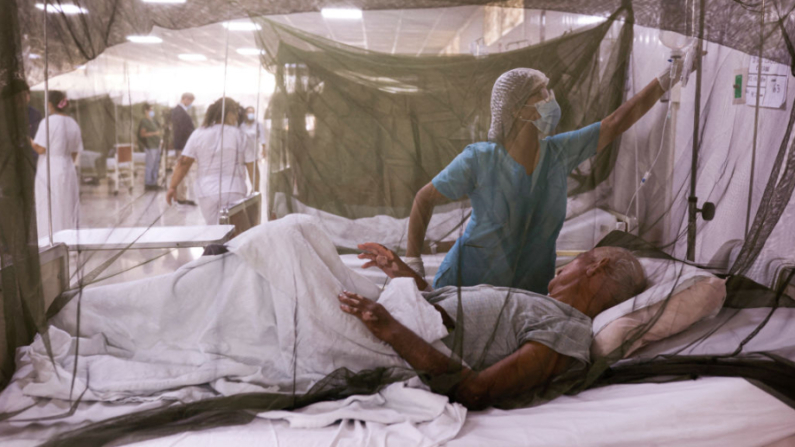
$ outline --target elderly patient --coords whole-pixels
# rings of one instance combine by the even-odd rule
[[[591,321],[597,314],[638,294],[645,288],[645,277],[640,263],[630,252],[621,248],[604,247],[593,249],[578,256],[575,260],[559,270],[548,286],[549,296],[521,290],[486,286],[464,287],[460,289],[463,322],[456,321],[459,289],[451,285],[424,295],[435,306],[451,333],[443,341],[452,350],[458,325],[466,324],[463,339],[463,361],[469,365],[461,370],[445,356],[400,323],[382,306],[376,302],[349,292],[338,295],[342,310],[359,318],[374,335],[388,344],[413,367],[432,376],[460,371],[462,379],[449,396],[471,409],[484,408],[499,400],[527,391],[548,381],[577,362],[587,362],[591,336]],[[370,260],[362,268],[378,267],[390,277],[412,277],[421,291],[427,287],[426,282],[391,251],[377,244],[367,243],[358,247],[365,251],[360,257]]]
[[[640,264],[625,250],[603,247],[581,254],[549,283],[550,296],[519,290],[482,285],[462,288],[446,287],[420,295],[410,279],[397,279],[382,292],[375,284],[345,267],[334,246],[318,222],[306,216],[293,215],[251,229],[228,243],[229,253],[200,258],[169,274],[116,284],[86,288],[51,319],[48,333],[52,356],[48,352],[41,335],[18,352],[18,390],[28,399],[44,398],[70,400],[74,389],[86,389],[81,400],[115,402],[126,399],[163,399],[175,392],[191,396],[196,386],[223,395],[257,392],[304,393],[342,367],[353,373],[383,369],[396,373],[391,378],[398,380],[419,373],[430,377],[435,384],[457,384],[451,388],[433,387],[470,408],[481,408],[541,385],[560,374],[588,364],[591,339],[591,317],[642,290],[644,280]],[[421,291],[427,284],[390,251],[376,244],[364,244],[362,256],[391,276],[412,278]]]

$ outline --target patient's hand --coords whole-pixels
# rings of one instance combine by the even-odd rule
[[[375,266],[382,270],[389,278],[407,277],[414,279],[419,290],[425,290],[429,287],[426,281],[393,252],[382,245],[375,243],[358,244],[358,248],[365,252],[358,255],[359,259],[366,259],[370,260],[361,267],[366,268]]]
[[[346,291],[338,295],[341,310],[358,318],[362,321],[370,332],[382,341],[389,342],[391,338],[400,325],[382,305],[374,301],[351,292]]]
[[[366,259],[370,260],[361,267],[364,268],[369,268],[374,266],[382,270],[389,278],[404,277],[413,277],[414,271],[398,256],[392,251],[382,245],[375,243],[358,244],[358,248],[365,252],[358,255],[359,259]]]

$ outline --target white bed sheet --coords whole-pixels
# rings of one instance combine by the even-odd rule
[[[308,214],[320,218],[324,228],[338,248],[355,249],[358,244],[364,242],[378,242],[392,249],[400,248],[405,250],[408,224],[408,218],[399,219],[383,215],[358,219],[349,219],[310,207],[293,198],[292,203],[292,210],[297,213]],[[583,202],[578,196],[567,199],[567,219],[564,223],[557,240],[557,250],[586,250],[591,248],[608,233],[616,228],[618,220],[612,213],[598,208],[583,209]],[[463,231],[468,220],[460,227],[459,222],[471,213],[469,208],[450,206],[438,208],[430,221],[426,239],[433,240],[454,241]],[[277,217],[282,217],[288,214],[287,199],[283,193],[276,193],[273,208]]]
[[[795,410],[741,378],[704,378],[699,380],[661,384],[617,385],[586,391],[574,397],[565,396],[538,407],[507,411],[491,410],[469,414],[463,428],[455,439],[445,445],[452,447],[487,446],[629,446],[652,445],[701,446],[764,446],[795,435]],[[346,421],[320,429],[291,429],[286,422],[257,420],[243,427],[225,427],[194,433],[186,433],[135,444],[136,447],[191,446],[324,446],[370,446],[382,440],[382,427],[354,421]],[[405,438],[385,439],[386,446],[404,446]]]
[[[616,217],[605,210],[594,208],[565,221],[557,242],[557,250],[587,250],[594,247],[598,241],[615,228],[617,221]],[[347,267],[370,279],[380,286],[388,283],[388,278],[377,268],[361,269],[361,266],[367,261],[359,259],[356,254],[346,254],[340,256]],[[422,255],[426,276],[426,281],[432,282],[447,252],[435,254]],[[557,258],[556,267],[571,261],[572,257],[567,256]],[[364,242],[379,242],[377,241],[360,241]]]

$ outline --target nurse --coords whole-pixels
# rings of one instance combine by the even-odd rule
[[[47,123],[42,121],[32,142],[33,149],[39,154],[35,179],[35,196],[37,227],[39,238],[49,234],[50,207],[52,211],[52,234],[65,229],[77,228],[79,205],[79,186],[75,164],[79,152],[83,150],[83,145],[81,131],[76,121],[65,113],[69,103],[65,94],[60,91],[50,91],[48,95],[49,123],[49,143],[47,136]],[[48,182],[48,160],[50,164],[49,173],[51,183]]]
[[[231,99],[220,98],[208,108],[202,126],[191,134],[177,162],[166,197],[167,202],[170,206],[175,197],[177,188],[194,162],[198,165],[198,173],[194,188],[195,195],[203,216],[208,225],[218,225],[221,210],[244,198],[247,192],[246,179],[247,172],[253,183],[256,155],[255,149],[246,135],[238,126],[239,105]]]
[[[416,195],[410,217],[406,263],[425,276],[420,255],[428,224],[435,206],[449,200],[459,200],[469,196],[472,207],[471,217],[464,233],[456,242],[443,261],[433,282],[434,289],[449,285],[471,286],[482,284],[523,289],[542,294],[547,294],[547,285],[554,275],[556,240],[565,219],[568,174],[582,162],[602,150],[646,113],[681,76],[681,65],[674,65],[673,69],[667,69],[640,92],[603,120],[578,130],[551,136],[562,115],[553,92],[547,89],[548,78],[539,71],[527,68],[513,69],[500,76],[493,87],[491,102],[492,122],[489,132],[489,141],[471,144]]]

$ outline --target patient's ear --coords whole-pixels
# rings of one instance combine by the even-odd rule
[[[595,262],[589,265],[586,269],[586,274],[589,278],[593,276],[604,271],[610,261],[610,257],[604,257]]]

